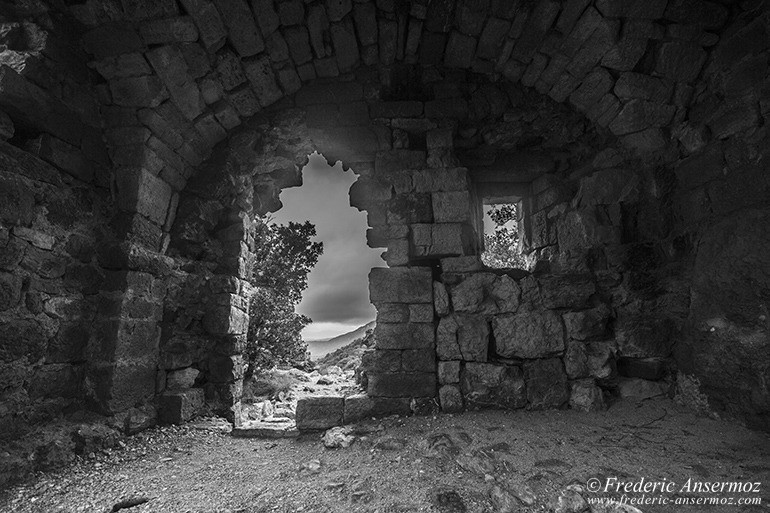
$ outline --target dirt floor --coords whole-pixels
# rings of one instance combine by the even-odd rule
[[[326,449],[317,434],[279,440],[237,439],[203,425],[155,429],[130,438],[122,449],[92,456],[59,473],[38,475],[33,481],[0,493],[0,512],[206,512],[404,512],[408,511],[471,512],[503,511],[612,512],[770,512],[770,437],[726,422],[697,417],[665,399],[640,403],[618,403],[605,412],[585,414],[573,411],[513,412],[491,411],[433,417],[386,418],[359,425],[355,442],[348,448]],[[619,486],[631,486],[627,498],[669,500],[668,504],[637,505],[638,509],[591,505],[585,501],[621,497],[622,493],[613,493]],[[696,483],[752,483],[747,493],[693,493]],[[700,498],[723,503],[682,506],[675,502]],[[740,498],[761,501],[761,505],[736,505]],[[639,490],[648,483],[648,493]]]

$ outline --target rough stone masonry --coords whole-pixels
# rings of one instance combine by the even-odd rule
[[[0,439],[15,439],[67,412],[86,409],[108,416],[129,433],[162,422],[182,422],[204,409],[238,417],[254,243],[254,216],[280,209],[279,190],[301,184],[301,169],[312,150],[353,169],[360,176],[350,191],[351,205],[367,211],[369,245],[384,248],[388,267],[371,271],[371,299],[378,310],[377,349],[367,360],[368,394],[339,406],[351,414],[387,413],[437,400],[444,412],[473,408],[601,408],[606,398],[670,394],[695,407],[766,429],[770,424],[770,271],[768,12],[767,1],[614,0],[312,0],[91,0],[62,3],[3,1],[0,26]],[[523,197],[522,249],[531,264],[528,270],[489,270],[481,265],[480,205],[491,196]]]

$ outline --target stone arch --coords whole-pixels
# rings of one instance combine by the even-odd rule
[[[665,265],[691,254],[704,224],[765,206],[762,172],[762,146],[766,144],[767,12],[763,5],[744,6],[674,0],[658,2],[473,2],[446,0],[428,2],[274,1],[185,0],[101,2],[90,0],[61,11],[46,5],[14,4],[12,19],[24,22],[15,29],[11,65],[0,68],[0,106],[10,117],[3,126],[17,130],[7,151],[12,166],[33,154],[60,170],[29,163],[24,180],[52,182],[59,188],[87,190],[99,197],[111,189],[116,200],[111,233],[99,234],[98,274],[112,274],[107,292],[118,306],[103,319],[103,334],[80,382],[104,412],[126,411],[154,396],[157,361],[147,357],[157,346],[166,276],[178,268],[167,253],[180,194],[220,144],[252,118],[301,107],[319,114],[316,137],[333,134],[346,163],[363,164],[359,192],[364,203],[384,193],[377,167],[389,171],[390,191],[397,191],[405,169],[442,167],[446,179],[466,180],[454,167],[459,163],[478,175],[493,176],[525,158],[504,148],[505,137],[489,145],[495,134],[458,121],[478,109],[495,109],[495,94],[468,77],[481,75],[491,84],[518,84],[582,113],[597,129],[595,141],[576,141],[604,151],[567,157],[530,182],[533,195],[528,236],[551,270],[590,275],[616,310],[617,338],[626,344],[632,359],[647,353],[636,351],[640,335],[658,330],[684,337],[686,372],[702,377],[715,397],[733,397],[736,391],[723,392],[713,362],[688,355],[702,352],[695,326],[704,312],[689,310],[681,282],[659,286]],[[458,258],[431,247],[448,237],[469,242],[462,229],[440,234],[422,226],[420,239],[386,227],[387,211],[373,212],[370,240],[387,245],[391,265],[410,261],[403,253],[421,246],[426,263],[434,257]],[[355,119],[361,103],[389,120],[364,134],[339,123],[341,119]],[[473,260],[446,261],[443,271],[476,272]],[[29,184],[14,185],[14,204],[29,202]],[[39,223],[7,214],[9,224],[26,228]],[[545,286],[530,280],[516,285],[534,295]],[[363,146],[376,152],[363,161],[349,151]],[[503,118],[499,134],[509,135],[517,120]],[[661,315],[660,308],[674,303],[675,320]],[[357,86],[367,74],[378,87]],[[78,70],[73,79],[60,73],[68,66]],[[403,210],[423,205],[404,198]],[[311,106],[338,104],[332,113]],[[59,22],[80,23],[68,32]],[[748,382],[762,382],[760,368]],[[755,350],[741,346],[747,359]],[[120,352],[131,346],[148,350]]]

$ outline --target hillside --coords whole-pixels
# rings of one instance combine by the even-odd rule
[[[356,340],[364,337],[367,330],[374,329],[375,321],[370,322],[352,331],[327,340],[321,340],[307,341],[309,351],[311,355],[311,359],[316,360],[342,347],[347,345]]]

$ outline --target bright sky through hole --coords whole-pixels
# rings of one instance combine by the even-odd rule
[[[306,315],[314,321],[302,333],[304,340],[318,340],[327,339],[353,330],[375,318],[376,311],[369,301],[368,290],[368,273],[371,268],[386,266],[379,256],[385,249],[372,249],[366,246],[366,214],[349,206],[349,188],[356,178],[352,171],[343,172],[340,163],[331,168],[320,155],[312,154],[308,165],[303,169],[303,186],[283,190],[280,197],[284,207],[274,214],[275,223],[285,224],[291,221],[303,222],[309,219],[316,227],[318,241],[324,242],[324,251],[318,263],[309,275],[309,284],[297,309],[299,313]]]

